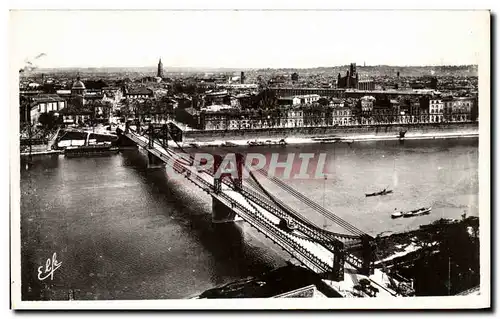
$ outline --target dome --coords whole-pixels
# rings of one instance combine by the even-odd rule
[[[81,82],[79,78],[78,77],[77,81],[74,82],[72,88],[74,91],[75,89],[80,90],[85,89],[85,86],[82,81]]]

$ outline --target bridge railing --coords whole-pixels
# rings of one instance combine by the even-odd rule
[[[335,254],[335,251],[331,245],[328,245],[328,242],[332,240],[321,235],[323,234],[314,231],[309,228],[298,223],[298,227],[300,231],[314,237],[310,239],[305,239],[316,243],[320,241],[327,245],[323,246]],[[267,210],[271,211],[277,215],[285,217],[281,211],[275,207],[268,203],[266,199],[252,191],[246,189],[241,191],[255,200]],[[349,253],[346,253],[345,256],[347,262],[353,266],[357,268],[361,268],[363,263],[361,259]]]
[[[331,271],[330,267],[309,251],[295,240],[284,234],[274,227],[270,227],[270,225],[273,225],[272,221],[265,217],[260,214],[253,215],[259,220],[262,221],[261,226],[267,229],[274,236],[270,236],[274,241],[278,241],[277,238],[281,239],[294,250],[290,253],[296,257],[297,253],[298,253],[310,263],[316,267],[319,272],[326,272]],[[244,207],[238,207],[241,209]],[[284,247],[283,245],[280,246]]]
[[[308,250],[299,243],[298,240],[305,240],[310,242],[314,242],[309,239],[295,236],[291,235],[285,233],[280,230],[277,230],[279,233],[285,236],[285,238],[289,239],[296,250],[298,250],[303,254],[304,254],[310,258],[315,258],[324,263],[324,261],[322,261],[314,255],[309,252],[309,250]],[[255,216],[258,218],[264,219],[268,225],[275,225],[273,221],[272,221],[267,217],[261,213],[249,202],[249,203],[255,210]],[[329,268],[328,264],[327,267]]]
[[[311,221],[297,218],[293,218],[299,225],[305,231],[309,232],[313,237],[326,242],[331,241],[334,239],[340,240],[338,239],[353,240],[360,240],[351,236],[341,234],[337,234],[323,230],[318,227],[313,225]],[[267,209],[283,217],[296,217],[288,214],[284,212],[273,204],[270,200],[259,194],[246,188],[241,190],[246,196],[251,197],[261,205],[262,204]]]
[[[261,231],[266,230],[267,232],[267,236],[277,243],[279,245],[297,258],[297,252],[304,260],[300,260],[303,262],[309,263],[308,267],[312,267],[316,268],[316,271],[320,273],[327,273],[332,270],[330,266],[308,251],[307,249],[275,227],[273,222],[262,214],[258,212],[253,213],[245,207],[224,193],[220,193],[217,195],[223,198],[244,213],[241,217],[252,224]]]

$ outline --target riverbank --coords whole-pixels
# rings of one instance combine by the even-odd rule
[[[280,146],[291,145],[322,144],[344,143],[351,144],[355,142],[388,141],[392,141],[397,140],[401,141],[410,140],[451,139],[466,138],[478,138],[480,134],[464,132],[460,134],[454,133],[448,133],[444,132],[439,134],[421,134],[407,135],[403,138],[394,136],[361,135],[349,138],[327,136],[323,137],[305,138],[298,138],[274,139],[264,138],[256,139],[222,140],[217,140],[202,142],[194,142],[186,141],[178,143],[170,143],[170,147],[175,148],[179,146],[183,148],[214,147],[239,147],[246,146],[250,147],[255,146],[269,146],[276,145]],[[47,150],[45,145],[40,149],[35,149],[31,151],[31,156],[60,154],[65,153],[61,150]],[[118,145],[120,150],[135,148],[133,144]],[[24,151],[20,153],[21,157],[25,157],[30,156],[29,152]]]
[[[248,138],[236,139],[229,140],[225,139],[218,139],[210,141],[197,141],[187,140],[179,144],[182,148],[197,147],[214,147],[249,146],[294,145],[317,144],[349,143],[359,142],[382,141],[401,140],[399,141],[410,140],[445,139],[470,138],[479,138],[479,132],[467,132],[457,133],[441,132],[443,133],[412,134],[408,134],[404,137],[384,135],[360,135],[348,137],[327,136],[319,137],[299,138],[301,137],[291,137],[279,139],[273,139],[265,137],[252,139]],[[171,147],[177,147],[174,143]]]
[[[302,143],[317,139],[326,138],[356,139],[391,138],[399,138],[400,133],[404,132],[406,138],[432,137],[452,135],[458,136],[479,134],[479,122],[465,122],[459,123],[455,122],[453,123],[431,123],[409,124],[388,124],[366,125],[336,126],[312,127],[293,127],[271,128],[251,129],[229,130],[189,130],[183,131],[183,141],[187,143],[208,143],[218,141],[227,141],[237,143],[250,140],[279,140],[284,139],[288,142]]]
[[[377,236],[375,240],[376,246],[376,258],[375,267],[380,268],[396,276],[400,275],[413,281],[416,296],[424,296],[455,295],[479,285],[479,218],[474,216],[468,217],[464,215],[461,220],[441,219],[427,225],[422,225],[416,230],[383,236]]]
[[[22,152],[21,151],[20,156],[24,158],[25,157],[33,156],[50,155],[62,154],[65,153],[61,150],[48,150],[44,151],[35,151],[30,153],[28,152]]]
[[[376,248],[376,257],[375,268],[379,268],[397,278],[403,277],[410,280],[414,283],[415,292],[417,296],[433,296],[451,294],[459,294],[469,290],[478,290],[479,278],[479,250],[478,233],[479,221],[477,217],[465,217],[460,220],[441,219],[428,225],[422,225],[416,230],[384,236],[380,235],[375,238]],[[296,289],[313,285],[319,294],[310,293],[309,298],[317,296],[326,297],[341,297],[336,291],[326,284],[315,274],[304,268],[290,265],[257,276],[236,281],[206,291],[192,298],[200,299],[207,298],[269,298]],[[448,274],[449,269],[457,272]],[[422,265],[428,265],[427,269],[423,269]],[[449,289],[450,283],[455,288]],[[442,260],[448,261],[443,265]],[[460,254],[465,257],[459,259]]]

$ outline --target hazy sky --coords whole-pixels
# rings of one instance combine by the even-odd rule
[[[335,66],[355,62],[359,64],[422,65],[478,64],[479,43],[488,39],[488,14],[479,11],[249,11],[30,11],[11,11],[12,62],[22,64],[25,59],[32,59],[40,53],[47,54],[33,63],[42,67],[153,66],[161,56],[164,66],[260,68]]]

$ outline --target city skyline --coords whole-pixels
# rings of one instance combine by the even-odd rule
[[[21,68],[29,61],[40,68],[56,68],[143,67],[154,66],[161,57],[165,68],[224,68],[259,69],[335,67],[355,62],[359,65],[435,66],[450,65],[479,65],[479,46],[489,34],[488,24],[484,24],[485,11],[208,11],[11,11],[13,62]],[[33,36],[33,24],[37,33],[45,36]],[[34,58],[43,53],[39,59]]]

